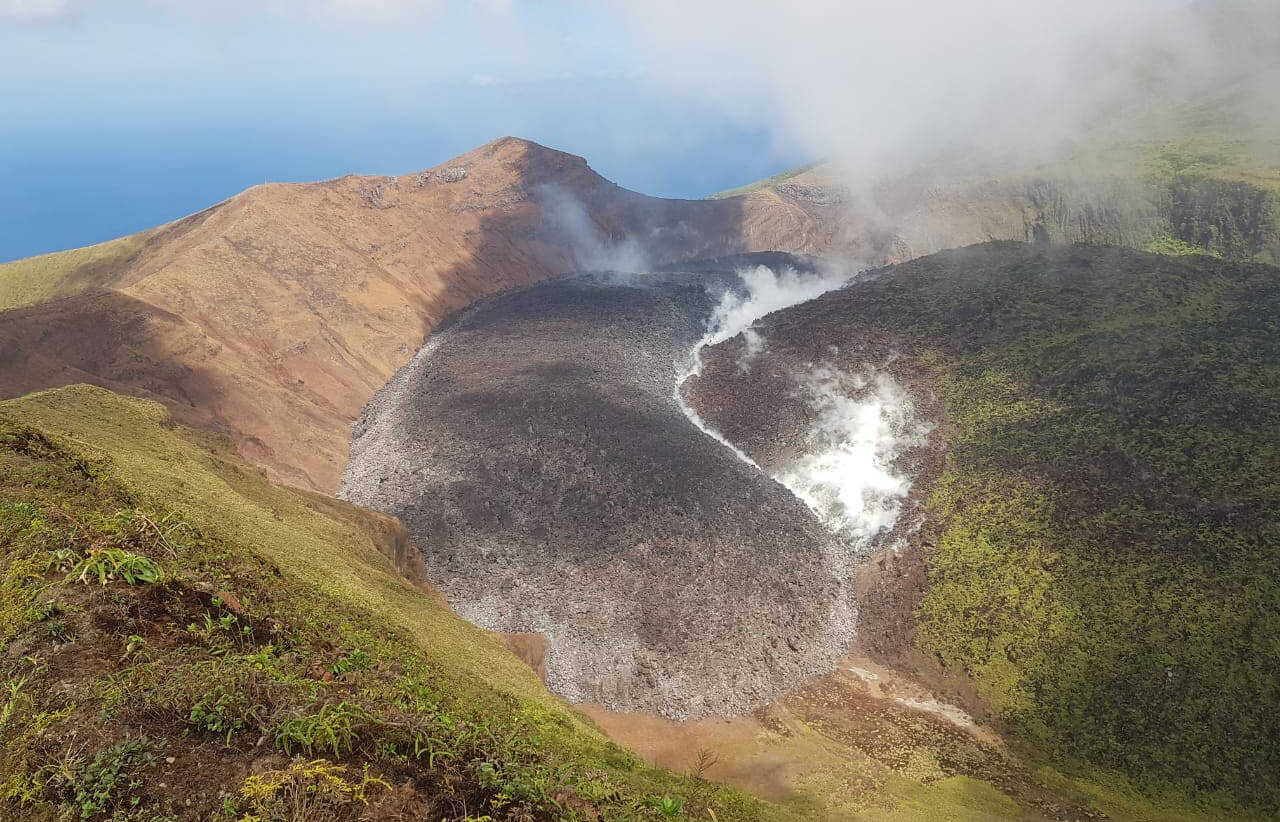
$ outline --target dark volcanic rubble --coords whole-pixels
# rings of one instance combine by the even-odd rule
[[[424,553],[431,576],[458,612],[488,629],[540,633],[550,640],[546,671],[552,689],[572,700],[680,716],[742,712],[829,667],[851,638],[854,613],[839,548],[804,503],[691,424],[672,393],[677,369],[699,334],[718,288],[743,261],[778,263],[778,255],[754,255],[688,271],[636,276],[576,275],[491,298],[455,317],[370,402],[357,424],[341,496],[401,517]]]

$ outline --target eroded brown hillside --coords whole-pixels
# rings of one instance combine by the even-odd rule
[[[643,259],[650,264],[754,249],[824,251],[834,243],[834,203],[768,192],[725,201],[679,201],[650,198],[618,187],[593,172],[582,159],[513,138],[503,138],[428,171],[400,177],[348,177],[311,184],[266,184],[176,223],[103,245],[0,266],[0,364],[0,397],[76,382],[88,382],[164,402],[182,421],[213,427],[233,436],[243,454],[290,483],[333,492],[346,459],[350,425],[369,398],[408,358],[442,317],[481,296],[581,267],[601,267]]]

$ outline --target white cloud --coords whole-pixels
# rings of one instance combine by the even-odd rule
[[[71,0],[0,0],[0,22],[8,21],[22,23],[37,23],[64,18],[74,12],[79,5]]]
[[[208,19],[269,17],[278,19],[320,22],[383,24],[435,16],[452,3],[475,6],[496,16],[509,16],[512,0],[133,0],[110,3],[105,0],[40,0],[0,0],[0,22],[44,23],[62,20],[95,5],[122,8],[150,9]]]
[[[1117,115],[1152,99],[1164,105],[1193,100],[1200,90],[1234,74],[1254,72],[1259,62],[1280,60],[1280,15],[1277,0],[980,0],[651,0],[641,5],[614,0],[614,7],[646,42],[662,75],[675,88],[707,96],[727,108],[777,109],[791,135],[818,156],[836,157],[857,172],[881,172],[941,151],[1042,154],[1097,128],[1117,128]],[[1265,112],[1280,107],[1280,91],[1271,83],[1255,87],[1254,107]]]
[[[435,15],[447,5],[446,0],[321,0],[317,2],[305,0],[270,0],[266,5],[267,9],[281,16],[305,16],[336,21],[393,22],[409,18]]]

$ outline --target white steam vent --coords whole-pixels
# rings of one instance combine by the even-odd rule
[[[924,444],[929,428],[917,418],[909,396],[887,371],[850,375],[830,365],[820,365],[797,377],[801,392],[816,415],[807,436],[805,453],[789,468],[773,476],[810,507],[823,522],[854,550],[866,547],[874,537],[893,529],[910,488],[910,478],[896,469],[895,465],[904,452]]]
[[[770,475],[802,500],[855,555],[869,547],[873,539],[893,529],[910,489],[910,477],[896,468],[903,453],[924,443],[930,427],[918,417],[907,393],[886,369],[851,375],[830,364],[814,364],[806,372],[793,374],[797,394],[804,398],[813,413],[812,424],[803,441],[800,455],[792,464]],[[702,349],[743,333],[746,346],[738,364],[739,373],[749,370],[754,359],[767,349],[768,341],[754,324],[765,315],[815,298],[851,282],[849,274],[802,274],[788,268],[778,273],[763,266],[738,271],[746,293],[726,292],[708,322],[706,334],[695,344],[684,367],[678,370],[675,397],[686,415],[698,428],[733,451],[742,460],[760,469],[753,459],[707,423],[684,401],[682,387],[688,378],[702,372]]]
[[[743,360],[738,364],[741,371],[749,365],[749,361],[765,349],[765,339],[752,327],[755,322],[768,314],[817,297],[824,293],[841,287],[851,280],[851,275],[831,272],[803,275],[789,268],[778,273],[761,264],[753,268],[739,269],[736,273],[744,285],[746,294],[726,290],[708,321],[706,333],[693,347],[686,362],[677,369],[674,396],[681,409],[694,425],[729,449],[745,462],[764,472],[749,456],[703,420],[697,412],[685,402],[682,389],[686,380],[702,372],[703,364],[701,353],[704,348],[732,338],[741,333],[746,335],[747,345]]]

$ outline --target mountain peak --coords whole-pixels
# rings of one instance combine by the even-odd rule
[[[528,190],[538,185],[552,182],[573,188],[596,185],[605,181],[587,163],[582,157],[553,149],[529,140],[505,135],[422,173],[445,182],[454,182],[468,177],[479,189],[491,191],[512,188]]]

